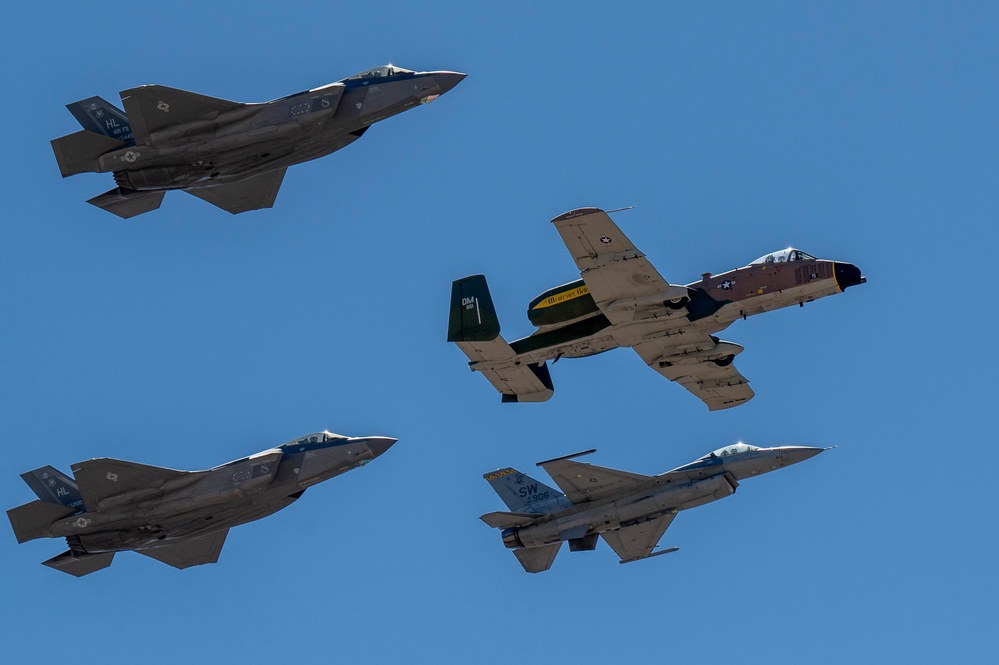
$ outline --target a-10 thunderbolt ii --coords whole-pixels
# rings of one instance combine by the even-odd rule
[[[159,208],[166,190],[183,190],[233,214],[273,206],[287,167],[327,155],[354,142],[374,123],[414,107],[431,102],[457,85],[466,74],[447,71],[417,72],[390,65],[368,70],[340,81],[264,103],[238,103],[159,85],[145,85],[120,92],[124,112],[100,97],[92,97],[66,106],[85,129],[51,142],[63,178],[83,172],[113,173],[117,187],[87,201],[125,219]]]
[[[594,550],[601,536],[620,558],[622,564],[676,551],[677,546],[652,552],[679,511],[697,507],[732,495],[742,480],[811,458],[826,449],[801,446],[758,448],[740,442],[715,451],[695,461],[660,475],[648,476],[576,462],[572,458],[595,452],[591,450],[538,463],[551,477],[562,493],[509,467],[483,475],[512,512],[491,512],[480,517],[490,527],[502,529],[502,542],[511,549],[527,572],[538,573],[550,568],[563,542],[568,542],[570,551]]]
[[[397,440],[385,437],[351,438],[323,431],[205,471],[181,471],[106,458],[85,461],[72,465],[74,480],[49,465],[21,476],[40,499],[7,511],[18,543],[45,537],[65,537],[70,549],[42,563],[47,566],[81,577],[111,565],[115,552],[132,550],[180,569],[217,561],[230,528],[259,519],[293,504],[310,486],[364,465],[385,452]]]
[[[528,306],[528,319],[539,328],[528,337],[508,343],[500,336],[500,326],[484,275],[473,275],[452,283],[448,336],[468,357],[471,370],[482,373],[501,394],[503,402],[539,402],[548,400],[554,392],[547,361],[590,356],[620,347],[632,347],[653,370],[685,387],[714,411],[744,404],[755,394],[731,362],[744,348],[713,336],[738,319],[835,294],[866,281],[854,264],[818,259],[793,247],[766,255],[747,266],[717,275],[705,273],[699,281],[683,286],[667,283],[603,210],[585,207],[561,215],[552,220],[581,272],[581,279],[549,290],[534,298]]]

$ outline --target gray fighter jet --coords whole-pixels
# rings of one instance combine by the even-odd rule
[[[446,71],[416,72],[389,65],[365,71],[340,81],[264,103],[238,103],[157,85],[146,85],[120,92],[125,111],[99,97],[92,97],[66,106],[85,129],[51,142],[63,178],[83,172],[112,172],[118,187],[87,201],[125,219],[159,208],[166,190],[180,189],[234,214],[272,206],[288,166],[323,157],[352,143],[374,123],[421,104],[429,103],[458,84],[466,74]]]
[[[551,477],[564,494],[511,468],[502,469],[483,475],[511,511],[487,513],[480,518],[491,527],[502,529],[502,541],[514,553],[527,572],[536,573],[550,568],[563,542],[568,542],[570,551],[594,550],[600,535],[620,558],[622,564],[676,551],[677,547],[652,552],[678,512],[706,504],[733,494],[741,480],[808,459],[827,449],[802,446],[759,448],[741,442],[715,451],[693,462],[657,476],[648,476],[576,462],[572,458],[596,452],[591,450],[538,463]]]
[[[820,259],[792,247],[760,257],[747,266],[716,275],[704,273],[701,280],[682,286],[668,283],[602,209],[584,208],[567,212],[552,220],[580,270],[582,279],[549,290],[534,298],[527,308],[530,321],[539,328],[530,336],[508,343],[500,335],[500,326],[484,275],[474,275],[453,282],[448,335],[468,357],[471,370],[482,373],[501,394],[503,402],[539,402],[548,400],[554,391],[547,362],[565,357],[586,357],[620,347],[631,347],[653,370],[685,387],[714,411],[741,405],[755,395],[732,361],[744,348],[713,336],[740,318],[815,300],[867,281],[854,264]]]
[[[299,498],[308,487],[364,465],[385,452],[397,440],[384,437],[350,438],[323,431],[205,471],[181,471],[107,458],[88,460],[71,466],[75,480],[48,466],[21,475],[40,499],[7,511],[18,543],[44,537],[65,537],[70,549],[43,564],[79,577],[110,566],[115,552],[133,550],[179,569],[217,561],[230,527],[254,521],[285,508]]]

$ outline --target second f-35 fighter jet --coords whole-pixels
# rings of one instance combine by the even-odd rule
[[[18,543],[45,537],[65,537],[70,549],[43,564],[79,577],[110,566],[115,552],[133,550],[179,569],[217,561],[230,527],[257,520],[285,508],[299,498],[308,487],[364,465],[385,452],[397,440],[385,437],[350,438],[323,431],[205,471],[180,471],[106,458],[89,460],[72,465],[74,479],[48,466],[21,475],[40,499],[7,511]]]
[[[714,276],[706,272],[700,281],[683,286],[668,284],[605,212],[594,207],[567,212],[552,220],[581,272],[582,279],[545,291],[528,304],[528,317],[538,328],[531,336],[508,343],[500,335],[500,325],[483,275],[474,275],[453,282],[448,337],[468,356],[471,370],[482,373],[501,394],[503,402],[541,402],[553,396],[553,386],[546,361],[569,357],[585,357],[620,347],[632,347],[653,370],[685,387],[714,411],[741,405],[755,394],[731,362],[744,348],[713,336],[740,318],[822,298],[867,281],[853,264],[818,259],[793,247],[769,254],[744,267]]]
[[[416,72],[389,65],[365,71],[340,81],[264,103],[239,103],[158,85],[146,85],[120,92],[124,112],[98,96],[66,106],[85,129],[51,142],[63,178],[83,172],[112,172],[118,187],[87,201],[125,219],[159,208],[166,190],[180,189],[234,214],[273,206],[287,167],[324,156],[351,144],[374,123],[421,104],[429,103],[458,84],[466,74],[446,71]]]
[[[489,513],[480,517],[490,527],[502,529],[502,541],[511,549],[527,572],[536,573],[550,568],[563,542],[569,542],[570,551],[594,550],[601,536],[620,558],[622,564],[676,551],[676,547],[652,552],[678,512],[706,504],[733,494],[742,480],[811,458],[826,449],[800,446],[761,448],[739,443],[715,451],[693,462],[657,476],[648,476],[576,462],[572,458],[595,452],[591,450],[539,463],[563,492],[558,491],[511,468],[502,469],[483,475],[511,511]]]

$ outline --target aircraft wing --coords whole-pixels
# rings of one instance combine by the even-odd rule
[[[71,467],[85,506],[91,511],[98,510],[98,505],[102,499],[133,490],[144,489],[154,492],[168,480],[187,475],[192,472],[180,471],[109,458],[98,458],[75,464]]]
[[[492,369],[481,369],[477,371],[487,378],[494,388],[501,393],[503,402],[541,402],[549,400],[553,394],[553,387],[547,365],[543,364],[537,365],[524,364]]]
[[[665,337],[637,344],[633,347],[642,359],[653,369],[670,380],[678,383],[704,402],[711,411],[729,408],[745,403],[754,397],[755,393],[749,386],[748,381],[735,367],[730,360],[727,365],[720,365],[711,359],[699,359],[693,355],[678,362],[663,361],[663,358],[672,356],[677,350],[677,344],[672,337]],[[708,335],[704,335],[703,348],[712,348],[716,343]],[[683,332],[687,342],[694,333],[688,330]]]
[[[618,555],[623,563],[648,557],[672,522],[676,513],[669,513],[658,518],[616,530],[604,532],[600,534],[608,544]]]
[[[615,301],[662,295],[664,300],[687,296],[687,288],[672,286],[666,281],[602,209],[595,208],[584,208],[568,212],[552,220],[574,260],[589,291],[600,310],[615,324],[632,320],[632,311],[616,310],[610,307]]]
[[[601,467],[565,459],[559,459],[539,463],[573,504],[599,500],[608,496],[631,489],[636,489],[651,481],[654,477]]]
[[[261,174],[236,182],[208,187],[190,188],[184,191],[233,214],[259,209],[272,207],[274,203],[287,169],[283,168],[278,170]]]
[[[149,549],[135,550],[141,554],[150,557],[176,568],[181,569],[193,566],[217,562],[228,533],[228,528],[190,540],[172,545]]]
[[[124,109],[137,145],[155,145],[150,139],[150,135],[169,127],[187,123],[202,121],[213,121],[221,113],[245,106],[245,104],[206,96],[182,90],[159,85],[146,85],[126,90],[120,93]]]

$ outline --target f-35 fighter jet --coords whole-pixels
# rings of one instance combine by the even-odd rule
[[[6,511],[19,543],[42,537],[65,537],[70,549],[43,564],[79,577],[110,566],[115,552],[133,550],[179,569],[217,561],[230,527],[254,521],[285,508],[299,498],[308,487],[364,465],[385,452],[397,440],[385,437],[348,438],[324,430],[268,450],[204,471],[181,471],[107,458],[88,460],[71,466],[75,480],[48,466],[21,475],[40,499]]]
[[[622,564],[676,551],[677,547],[652,552],[678,512],[706,504],[733,494],[741,480],[806,460],[827,449],[801,446],[761,448],[739,443],[715,451],[693,462],[657,476],[648,476],[576,462],[572,458],[596,452],[591,450],[539,463],[563,492],[558,491],[509,467],[483,475],[511,511],[489,513],[480,517],[490,527],[502,529],[502,541],[513,552],[527,572],[538,573],[550,568],[563,542],[568,542],[570,551],[594,550],[601,536],[620,558]]]
[[[264,103],[238,103],[158,85],[146,85],[120,92],[124,112],[100,97],[92,97],[66,106],[85,129],[51,142],[63,178],[83,172],[112,172],[118,187],[87,201],[125,219],[159,208],[166,190],[180,189],[234,214],[272,206],[288,166],[323,157],[352,143],[374,123],[421,104],[429,103],[458,84],[466,74],[446,71],[416,72],[389,65],[365,71],[340,81]]]
[[[468,356],[471,370],[482,373],[501,394],[503,402],[542,402],[553,396],[553,386],[546,361],[569,357],[586,357],[619,347],[632,347],[652,369],[685,387],[714,411],[744,404],[755,394],[731,362],[744,348],[713,336],[738,319],[828,296],[867,281],[853,264],[818,259],[793,247],[766,255],[744,267],[714,276],[706,272],[700,281],[683,286],[668,284],[604,211],[592,207],[568,212],[552,220],[581,272],[581,279],[546,291],[529,302],[528,317],[538,328],[531,336],[508,343],[500,335],[500,325],[483,275],[474,275],[453,282],[448,337]]]

